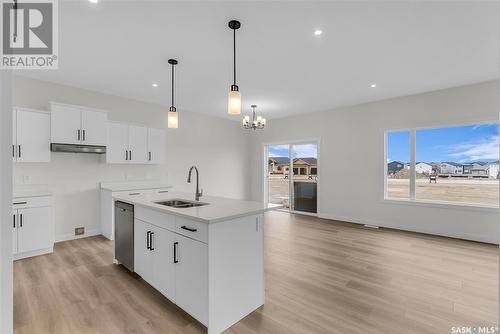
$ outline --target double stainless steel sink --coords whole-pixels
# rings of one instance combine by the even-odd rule
[[[170,199],[172,200],[160,201],[154,203],[158,204],[175,208],[186,208],[197,207],[207,205],[210,203],[199,202],[195,201],[191,201],[180,199]]]

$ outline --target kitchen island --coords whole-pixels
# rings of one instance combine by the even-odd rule
[[[194,201],[192,195],[183,193],[167,193],[164,194],[118,195],[113,197],[115,201],[125,202],[134,206],[134,271],[161,293],[208,328],[208,334],[220,333],[259,307],[264,304],[263,217],[265,211],[278,209],[283,206],[216,197],[204,197],[199,201]]]

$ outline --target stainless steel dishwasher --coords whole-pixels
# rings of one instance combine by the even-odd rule
[[[132,272],[134,271],[134,206],[130,204],[118,201],[115,201],[115,259]]]

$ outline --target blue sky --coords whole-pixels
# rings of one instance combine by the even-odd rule
[[[292,145],[292,154],[294,158],[303,157],[303,158],[308,157],[312,157],[317,158],[317,144],[302,144],[298,145]],[[288,145],[275,145],[273,146],[269,146],[268,153],[269,157],[289,157],[289,149]]]
[[[416,161],[434,162],[449,161],[459,162],[480,161],[494,161],[498,160],[499,146],[499,126],[497,122],[487,124],[451,127],[434,129],[416,130]],[[398,160],[404,162],[410,161],[409,132],[390,132],[387,136],[387,161]]]

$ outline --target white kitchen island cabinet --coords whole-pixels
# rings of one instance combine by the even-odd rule
[[[208,328],[208,333],[221,333],[259,307],[264,304],[263,212],[281,207],[262,203],[209,197],[203,199],[208,205],[190,208],[174,208],[161,205],[156,202],[171,199],[191,199],[188,194],[146,194],[138,196],[114,196],[115,200],[126,202],[134,205],[134,264],[136,273],[181,308]]]

